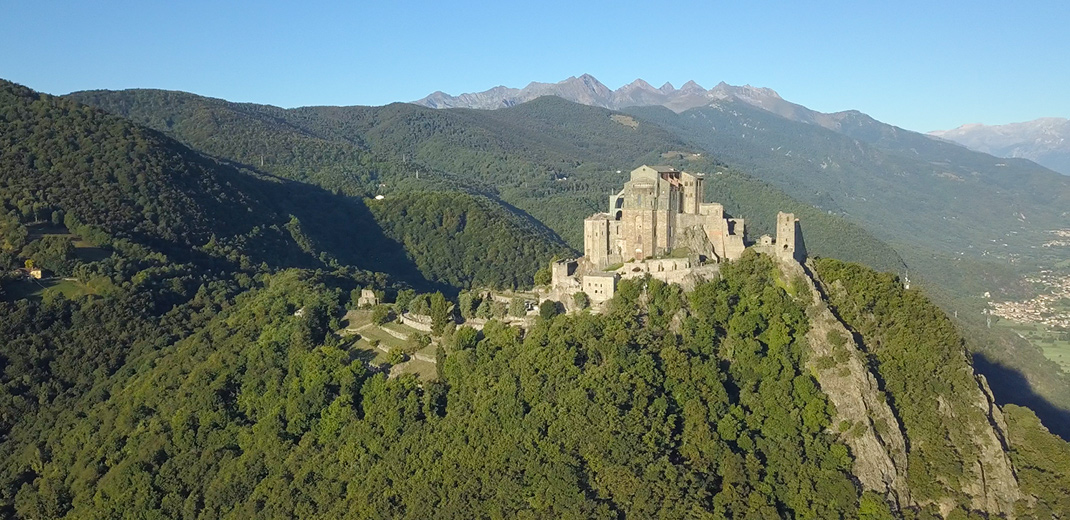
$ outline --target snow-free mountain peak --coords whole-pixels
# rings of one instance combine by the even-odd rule
[[[554,95],[574,102],[613,109],[618,109],[630,106],[643,106],[658,105],[667,107],[677,112],[708,105],[718,100],[735,99],[768,109],[783,99],[772,89],[747,85],[740,87],[732,86],[722,82],[712,89],[707,90],[691,79],[678,90],[667,82],[657,89],[641,78],[612,91],[591,74],[584,74],[578,77],[573,76],[556,83],[532,82],[520,89],[499,86],[483,92],[461,94],[454,97],[439,91],[413,103],[434,108],[465,108],[494,109],[508,107],[547,95]]]
[[[997,125],[986,125],[978,123],[966,124],[951,130],[931,131],[930,135],[955,142],[973,150],[1009,158],[1025,158],[1064,174],[1070,175],[1070,119],[1055,117],[1048,117],[1025,122]]]

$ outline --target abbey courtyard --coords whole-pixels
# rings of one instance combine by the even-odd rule
[[[740,258],[746,248],[744,219],[727,217],[722,204],[703,201],[704,175],[685,172],[671,167],[643,165],[632,171],[622,190],[609,197],[605,212],[596,213],[584,220],[584,256],[577,259],[557,261],[552,266],[551,298],[566,302],[574,293],[585,292],[592,303],[598,304],[612,298],[620,279],[647,276],[689,287],[704,279],[716,276],[722,263]],[[798,221],[793,214],[781,212],[777,214],[775,239],[765,234],[750,247],[760,252],[795,261],[803,261]]]

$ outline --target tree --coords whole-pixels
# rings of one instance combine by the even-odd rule
[[[382,304],[380,304],[373,307],[372,312],[372,321],[377,325],[382,325],[390,321],[392,317],[391,312],[389,307]]]
[[[585,292],[581,291],[573,294],[573,302],[578,309],[585,309],[589,307],[590,301],[588,296]]]
[[[547,265],[537,271],[534,276],[534,282],[536,286],[543,285],[549,285],[552,281],[552,273],[550,265]]]
[[[479,304],[475,312],[475,317],[482,319],[490,319],[493,315],[491,303],[491,298],[484,298]]]
[[[456,351],[475,349],[478,342],[479,336],[479,332],[472,327],[465,325],[458,328],[454,334],[452,348]]]
[[[411,302],[415,298],[416,292],[412,289],[402,289],[397,292],[395,299],[395,305],[399,312],[406,311]]]
[[[508,307],[506,303],[500,301],[494,300],[491,304],[491,313],[492,317],[500,319],[505,317],[507,315]]]
[[[458,302],[459,312],[462,317],[466,319],[470,319],[474,317],[476,308],[480,302],[480,300],[477,295],[467,291],[462,291],[458,296]]]
[[[430,311],[430,306],[428,296],[425,294],[421,294],[414,297],[408,304],[407,309],[411,313],[419,315],[428,315]]]
[[[409,337],[409,347],[410,351],[414,352],[424,348],[431,344],[431,339],[428,335],[420,333],[416,333]]]
[[[450,319],[450,304],[441,292],[435,292],[430,297],[430,315],[432,319],[432,334],[439,337],[443,332]]]
[[[389,351],[387,362],[392,365],[396,365],[404,362],[407,360],[407,356],[402,349],[395,347]]]
[[[551,319],[559,313],[558,302],[553,300],[544,300],[539,306],[539,315],[543,320],[547,320]]]
[[[516,317],[522,317],[526,315],[527,311],[527,302],[525,299],[518,297],[514,297],[510,302],[508,311],[509,315]]]

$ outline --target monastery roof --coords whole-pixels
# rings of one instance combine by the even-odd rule
[[[672,167],[664,165],[656,165],[650,167],[659,173],[678,173],[679,171]]]

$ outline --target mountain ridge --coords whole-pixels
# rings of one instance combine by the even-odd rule
[[[735,86],[722,82],[707,90],[691,79],[677,90],[668,82],[656,89],[643,79],[637,79],[613,91],[587,73],[578,78],[574,76],[556,83],[532,82],[522,89],[500,86],[486,91],[451,96],[440,91],[412,103],[433,108],[467,108],[493,110],[514,106],[545,95],[553,95],[578,103],[619,110],[635,107],[663,106],[679,114],[695,108],[714,107],[727,101],[739,101],[793,121],[815,125],[868,142],[865,134],[894,132],[919,136],[937,143],[955,142],[975,151],[1006,158],[1025,158],[1065,175],[1070,175],[1070,121],[1063,118],[1043,118],[1029,122],[990,126],[974,124],[964,125],[956,129],[924,133],[911,131],[881,122],[856,109],[825,113],[786,100],[770,87]],[[929,143],[921,146],[940,146]]]
[[[547,95],[557,96],[575,102],[615,110],[631,106],[661,105],[678,112],[728,98],[736,98],[746,100],[758,106],[777,106],[777,101],[783,101],[779,94],[769,88],[746,85],[739,87],[722,82],[707,90],[693,80],[689,80],[678,90],[668,81],[657,89],[640,77],[613,91],[589,73],[578,77],[572,76],[556,83],[532,82],[520,89],[500,85],[481,92],[465,93],[454,96],[438,91],[412,103],[431,108],[460,108],[491,109],[506,108]]]
[[[954,142],[973,150],[1005,158],[1025,158],[1065,175],[1070,175],[1070,119],[1058,117],[1046,117],[1029,121],[999,125],[987,125],[979,123],[965,124],[953,129],[930,131],[928,135]]]

